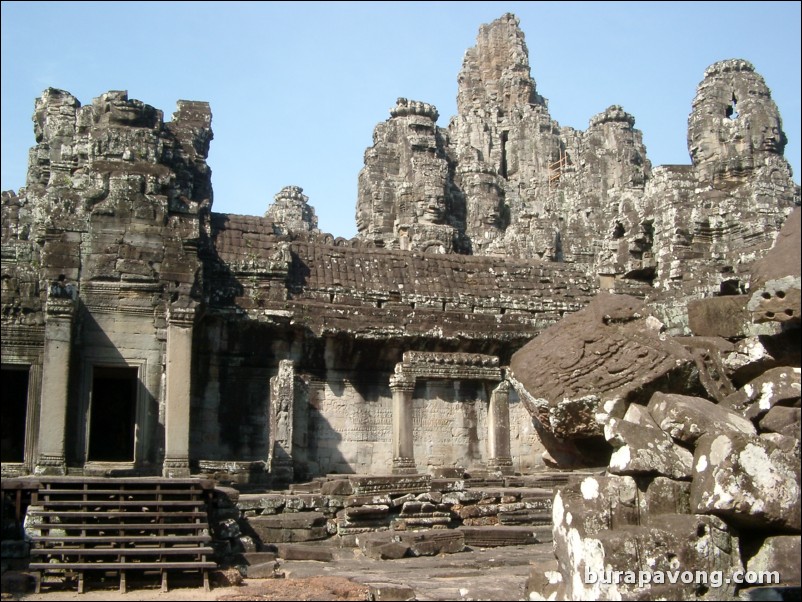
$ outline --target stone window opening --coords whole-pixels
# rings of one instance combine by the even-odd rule
[[[612,235],[613,239],[620,239],[627,233],[622,223],[616,220]]]
[[[4,366],[2,368],[3,393],[2,398],[2,435],[0,439],[0,460],[4,463],[23,463],[25,453],[25,440],[29,378],[29,366]]]
[[[136,412],[138,385],[138,367],[111,367],[95,366],[92,375],[91,404],[89,413],[87,461],[104,462],[134,462]]]
[[[737,98],[733,92],[731,99],[731,104],[727,108],[725,113],[727,118],[731,120],[735,120],[739,117],[739,113],[737,110]]]

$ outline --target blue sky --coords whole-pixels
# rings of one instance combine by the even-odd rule
[[[346,238],[354,235],[357,177],[375,125],[386,118],[399,95],[436,104],[443,128],[456,110],[457,77],[465,50],[474,45],[479,26],[511,11],[520,18],[538,91],[549,100],[550,114],[562,125],[586,130],[589,118],[612,104],[620,104],[635,117],[653,164],[689,163],[686,135],[691,102],[706,66],[728,57],[749,59],[765,79],[780,110],[789,143],[785,151],[799,183],[800,163],[800,39],[800,2],[257,2],[122,2],[3,2],[2,7],[2,190],[24,186],[28,148],[34,144],[31,118],[35,99],[47,86],[68,90],[84,104],[108,90],[125,89],[131,96],[163,110],[168,120],[178,99],[205,100],[212,105],[214,138],[208,160],[213,171],[214,211],[262,215],[276,192],[288,184],[303,187],[319,217],[321,229]]]

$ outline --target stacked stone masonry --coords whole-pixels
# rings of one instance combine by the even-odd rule
[[[66,91],[49,89],[37,100],[26,187],[2,195],[2,376],[11,383],[14,429],[3,437],[3,474],[168,475],[208,474],[238,482],[261,483],[301,480],[331,473],[389,473],[395,467],[419,474],[445,468],[527,473],[542,467],[544,450],[565,458],[591,455],[604,430],[590,422],[598,401],[563,408],[563,438],[583,419],[587,446],[579,454],[540,422],[562,398],[534,407],[506,367],[528,341],[589,304],[598,291],[635,294],[655,314],[646,335],[690,334],[687,301],[732,296],[750,313],[787,315],[790,329],[798,320],[798,280],[784,281],[785,274],[749,280],[801,195],[782,154],[785,143],[780,117],[764,81],[745,60],[722,61],[706,71],[690,110],[688,134],[691,165],[652,167],[633,116],[613,105],[592,118],[585,132],[559,126],[530,74],[526,45],[516,17],[505,15],[482,29],[459,74],[457,114],[445,129],[437,126],[438,112],[430,103],[401,98],[377,129],[358,178],[357,236],[349,241],[320,231],[311,203],[298,185],[279,190],[263,217],[215,213],[207,154],[213,137],[208,103],[180,101],[172,118],[121,91],[107,92],[84,106]],[[409,351],[457,356],[476,354],[498,358],[491,375],[426,373],[409,384],[392,379]],[[722,356],[696,350],[667,354],[687,366],[713,366]],[[772,336],[779,327],[771,316],[766,324],[745,323],[738,337]],[[712,380],[699,386],[722,399],[740,387]],[[401,404],[405,409],[404,456],[393,438]]]

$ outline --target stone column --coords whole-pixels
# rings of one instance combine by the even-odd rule
[[[294,469],[292,452],[295,386],[295,374],[292,360],[280,360],[278,374],[270,379],[270,403],[268,453],[268,470],[276,482],[289,483],[293,481]]]
[[[488,416],[488,449],[489,457],[488,466],[491,470],[498,471],[504,474],[514,474],[510,448],[509,407],[509,390],[511,385],[504,379],[491,393]]]
[[[390,385],[393,401],[393,457],[392,474],[413,474],[417,473],[414,457],[413,422],[413,407],[412,398],[415,385],[415,379],[401,374],[393,374],[390,379]]]
[[[66,475],[65,449],[72,331],[76,304],[69,289],[56,284],[50,288],[46,305],[45,324],[45,335],[40,405],[42,418],[39,423],[38,444],[38,455],[34,471],[36,475]]]
[[[165,430],[165,455],[163,467],[163,476],[179,478],[189,476],[189,441],[192,347],[195,306],[179,307],[172,307],[169,312],[168,323],[166,361]]]

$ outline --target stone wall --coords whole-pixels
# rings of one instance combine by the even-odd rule
[[[348,379],[311,382],[307,415],[308,447],[297,460],[296,469],[311,475],[335,473],[346,474],[388,474],[392,467],[392,401],[388,384],[389,374],[384,382],[352,384]],[[452,381],[426,381],[418,384],[413,395],[413,430],[414,452],[418,471],[426,473],[438,468],[461,467],[469,471],[487,471],[488,451],[488,395],[483,386],[468,382]],[[525,472],[543,465],[540,458],[543,448],[535,434],[531,417],[516,399],[510,406],[510,425],[513,455],[516,470]],[[303,407],[296,407],[296,412],[303,412]]]
[[[586,305],[599,289],[632,294],[646,301],[672,334],[687,333],[687,300],[747,292],[753,263],[765,255],[800,192],[782,155],[786,139],[767,85],[746,60],[727,60],[710,66],[699,86],[689,120],[690,165],[652,167],[633,116],[615,104],[592,118],[585,132],[558,126],[531,76],[526,45],[517,18],[509,14],[481,28],[476,46],[467,51],[458,84],[458,113],[446,128],[437,127],[437,108],[424,102],[399,98],[387,121],[378,125],[359,178],[356,239],[346,240],[319,231],[312,206],[298,185],[282,188],[262,217],[212,213],[211,170],[205,162],[212,136],[210,107],[204,102],[179,101],[171,122],[160,111],[117,90],[106,93],[84,106],[67,91],[49,89],[37,100],[26,188],[2,194],[2,369],[28,370],[24,460],[2,465],[5,473],[121,470],[182,476],[192,469],[262,474],[286,450],[284,470],[300,475],[386,469],[393,458],[390,376],[407,351],[490,354],[504,366],[529,339]],[[459,375],[444,383],[420,381],[412,402],[416,468],[488,462],[488,392]],[[134,460],[115,467],[93,467],[86,457],[95,369],[136,368]],[[542,448],[533,421],[513,394],[510,421],[513,465],[521,472],[539,466]],[[294,414],[281,414],[269,389],[282,361],[292,361]]]

